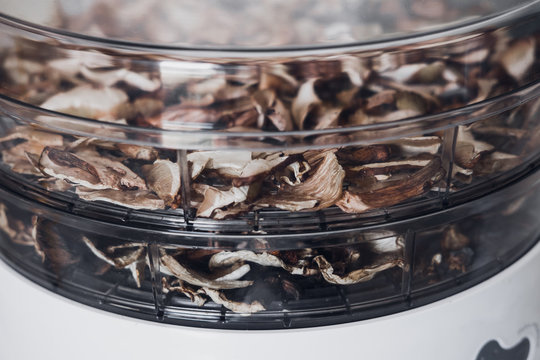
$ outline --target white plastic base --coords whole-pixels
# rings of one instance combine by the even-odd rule
[[[502,347],[511,347],[527,336],[532,345],[527,360],[540,359],[539,343],[540,327],[540,244],[506,270],[476,287],[441,301],[413,310],[377,319],[342,325],[307,329],[267,331],[237,331],[209,330],[158,324],[107,313],[65,299],[39,287],[0,262],[0,359],[12,360],[49,359],[128,359],[133,360],[146,359],[259,359],[307,359],[314,360],[357,359],[474,360],[482,346],[491,340],[498,340]]]

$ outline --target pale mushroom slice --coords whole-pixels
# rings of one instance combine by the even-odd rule
[[[180,189],[181,184],[180,175],[180,169],[179,165],[168,160],[157,160],[151,165],[147,165],[143,166],[143,171],[149,188],[153,191],[164,201],[167,206],[171,206],[175,199]]]
[[[207,287],[203,287],[197,292],[206,295],[216,304],[222,305],[226,308],[234,312],[242,315],[249,316],[250,314],[266,310],[264,306],[260,302],[256,300],[250,303],[246,303],[234,301],[229,299],[221,292],[217,290]]]
[[[248,151],[200,151],[188,154],[187,159],[191,164],[191,175],[194,180],[205,169],[211,169],[216,170],[222,175],[229,178],[233,178],[233,186],[247,185],[260,177],[265,175],[275,168],[289,161],[289,156],[282,153],[259,154],[258,158],[254,158],[255,154]]]
[[[54,95],[41,104],[42,108],[59,112],[67,113],[73,115],[95,119],[104,119],[108,120],[116,117],[115,111],[121,105],[129,101],[129,99],[126,93],[119,89],[110,87],[100,88],[96,88],[86,85],[81,85],[65,92]]]
[[[0,230],[4,231],[7,234],[10,239],[14,240],[17,236],[17,231],[11,227],[6,212],[6,208],[5,204],[1,203],[0,204]],[[27,245],[29,244],[24,244]]]
[[[212,280],[205,276],[183,266],[173,257],[169,255],[162,249],[160,258],[162,265],[172,274],[181,281],[184,281],[192,285],[214,289],[231,289],[244,288],[252,285],[254,281],[240,280]]]
[[[134,145],[130,144],[116,143],[116,148],[125,155],[132,159],[149,161],[153,161],[157,159],[158,155],[158,151],[154,148],[148,146],[144,146]]]
[[[75,151],[93,146],[100,149],[104,149],[113,151],[116,150],[120,152],[128,158],[131,159],[149,161],[155,161],[158,156],[158,150],[152,147],[144,146],[101,140],[97,138],[91,138],[81,137],[72,142],[67,146],[66,150]]]
[[[98,190],[113,189],[117,190],[130,189],[138,189],[143,190],[147,189],[146,184],[140,177],[127,167],[120,162],[101,155],[92,149],[83,149],[74,153],[60,149],[51,147],[46,147],[42,153],[39,162],[40,170],[46,175],[61,179],[65,179],[73,183],[83,185],[89,188]]]
[[[176,279],[169,284],[165,276],[162,279],[162,284],[163,292],[166,294],[170,292],[179,292],[185,295],[197,306],[203,306],[206,302],[206,298],[200,293],[186,285],[183,281]]]
[[[44,148],[46,146],[62,146],[64,141],[62,135],[36,129],[31,126],[25,125],[21,125],[15,127],[9,131],[9,133],[1,138],[0,139],[0,143],[18,139],[25,140],[29,142],[34,144],[35,146],[40,145]]]
[[[73,183],[83,185],[89,188],[100,189],[106,187],[101,183],[99,175],[94,166],[86,162],[69,152],[53,147],[46,147],[43,151],[39,159],[38,164],[40,171],[45,175],[60,179],[64,179]]]
[[[277,98],[275,91],[268,89],[260,90],[254,93],[251,97],[256,110],[259,115],[257,121],[257,127],[262,128],[268,118],[279,131],[288,131],[293,130],[293,124],[289,110],[287,108],[282,101]]]
[[[314,258],[314,261],[318,266],[322,276],[328,283],[339,285],[350,285],[371,280],[379,273],[397,266],[403,266],[403,260],[395,259],[381,264],[375,265],[352,271],[349,273],[341,276],[334,273],[334,267],[328,262],[324,256],[319,255]]]
[[[43,173],[38,168],[39,157],[44,147],[42,144],[31,142],[23,142],[6,150],[2,151],[2,162],[9,166],[13,172],[25,175],[43,176]]]
[[[535,60],[535,51],[536,45],[535,40],[533,37],[519,40],[507,49],[502,55],[500,61],[507,73],[517,81],[521,81],[533,64]]]
[[[291,110],[294,121],[298,129],[303,130],[305,120],[309,112],[317,105],[321,103],[321,99],[317,95],[314,90],[314,86],[316,79],[310,79],[300,86],[298,93],[292,104]]]
[[[199,184],[195,184],[196,190],[200,191],[204,198],[198,207],[197,212],[197,216],[204,217],[209,217],[213,214],[214,210],[219,209],[232,204],[236,204],[244,202],[247,198],[249,186],[233,187],[227,190],[221,190],[211,186]]]
[[[51,133],[34,129],[30,126],[18,126],[10,130],[10,133],[0,139],[0,143],[16,140],[25,140],[25,141],[10,147],[2,151],[2,162],[10,166],[13,171],[21,174],[32,175],[43,175],[37,166],[37,160],[47,146],[62,146],[64,141],[63,136],[58,134]]]
[[[148,190],[116,190],[112,189],[98,190],[91,189],[80,186],[76,187],[76,194],[82,199],[88,201],[101,201],[137,210],[156,210],[165,209],[165,204],[163,200]]]
[[[304,175],[309,172],[311,168],[308,162],[304,161],[298,161],[287,165],[286,169],[292,174],[288,176],[280,176],[280,180],[286,183],[291,186],[295,186],[301,184],[303,180]]]
[[[113,266],[118,269],[128,269],[131,273],[132,276],[135,281],[137,287],[140,288],[142,280],[144,276],[144,269],[146,265],[146,252],[144,246],[135,246],[129,250],[126,254],[117,256],[113,254],[109,254],[97,248],[93,242],[83,235],[83,241],[94,255],[108,264]]]
[[[381,75],[389,78],[394,81],[404,83],[408,82],[429,83],[433,83],[441,79],[445,67],[443,61],[437,61],[432,63],[416,63],[404,65],[392,70],[382,72]]]
[[[496,151],[488,154],[480,159],[476,164],[474,168],[474,175],[480,176],[491,175],[491,174],[509,171],[518,166],[522,163],[522,159],[517,155],[500,152]]]
[[[187,155],[188,162],[191,163],[191,176],[194,180],[204,169],[217,169],[221,168],[236,169],[240,172],[252,159],[252,153],[248,151],[195,151]]]
[[[161,81],[158,79],[153,79],[147,73],[135,72],[129,70],[125,68],[122,68],[109,70],[91,69],[85,66],[80,67],[80,73],[86,78],[99,84],[105,87],[110,87],[122,81],[145,92],[152,92],[158,90],[161,86]]]
[[[408,156],[416,155],[426,153],[432,154],[434,155],[438,153],[442,143],[442,139],[438,136],[428,135],[423,136],[413,137],[406,137],[397,139],[388,143],[395,145],[399,147],[403,155]]]
[[[404,250],[405,244],[405,240],[402,236],[390,231],[385,230],[381,230],[373,233],[367,233],[363,234],[364,240],[368,241],[368,244],[371,250],[379,254],[394,253],[398,253]]]
[[[213,269],[232,266],[232,265],[244,262],[251,262],[263,266],[276,267],[281,268],[294,275],[313,275],[313,271],[309,269],[306,262],[301,261],[296,265],[292,265],[286,264],[283,260],[276,256],[267,252],[257,253],[247,250],[240,250],[234,252],[226,251],[222,251],[213,255],[210,259],[208,265],[210,269]]]

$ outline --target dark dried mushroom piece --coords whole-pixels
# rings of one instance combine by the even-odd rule
[[[342,197],[337,204],[343,211],[352,213],[363,212],[373,209],[391,206],[423,194],[430,191],[431,187],[444,177],[445,171],[442,167],[442,161],[438,158],[434,158],[424,167],[420,170],[402,180],[392,181],[388,182],[380,188],[367,189],[363,192],[357,192],[345,191]]]
[[[32,231],[32,235],[35,241],[35,246],[37,253],[41,256],[43,261],[49,264],[53,271],[59,276],[70,266],[79,262],[79,256],[74,252],[60,233],[57,228],[57,225],[51,221],[38,218],[35,217]]]

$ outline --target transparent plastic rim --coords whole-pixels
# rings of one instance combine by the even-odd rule
[[[207,130],[170,130],[140,127],[105,122],[66,114],[48,110],[0,94],[0,112],[20,122],[35,125],[47,130],[71,135],[98,138],[103,140],[143,146],[153,146],[181,150],[234,150],[281,151],[289,149],[322,149],[334,146],[338,147],[370,144],[381,141],[386,141],[438,131],[472,123],[505,112],[534,99],[540,95],[540,80],[532,84],[505,94],[463,107],[434,114],[395,121],[350,127],[315,130],[308,130],[277,132],[242,132]],[[322,136],[327,137],[322,144],[315,141]]]
[[[490,27],[499,27],[506,23],[522,16],[530,15],[535,11],[539,11],[540,0],[534,0],[521,6],[515,7],[501,13],[497,13],[466,21],[452,23],[445,27],[429,31],[385,38],[379,40],[330,45],[277,47],[266,48],[262,47],[244,48],[231,48],[192,46],[188,47],[182,46],[170,46],[102,38],[54,28],[25,21],[0,12],[0,22],[12,27],[49,37],[67,43],[75,43],[79,45],[88,47],[103,46],[139,52],[152,53],[158,52],[164,55],[182,55],[213,58],[217,57],[224,58],[230,57],[235,58],[251,58],[318,55],[324,55],[347,52],[382,50],[389,47],[400,46],[430,41],[447,37],[454,37],[466,34]]]

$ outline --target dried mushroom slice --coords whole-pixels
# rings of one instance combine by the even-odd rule
[[[223,190],[210,186],[197,184],[195,189],[199,190],[204,197],[204,199],[198,207],[197,212],[197,216],[204,217],[210,217],[214,211],[232,204],[236,204],[244,202],[247,198],[249,189],[249,186],[233,187],[227,190]]]
[[[170,292],[179,292],[185,295],[197,306],[202,306],[206,303],[206,299],[204,295],[193,289],[182,281],[177,279],[169,284],[166,278],[163,276],[162,281],[163,292],[166,294]]]
[[[304,128],[304,123],[310,111],[317,105],[321,103],[321,99],[319,99],[314,89],[314,84],[317,79],[310,79],[299,87],[298,93],[292,104],[291,112],[293,116],[294,121],[298,129],[303,130]]]
[[[179,165],[168,160],[157,160],[151,165],[147,165],[143,166],[143,170],[149,188],[157,194],[165,203],[168,207],[172,205],[180,189],[181,184],[180,177],[180,170]]]
[[[371,280],[377,274],[388,269],[398,266],[403,266],[403,261],[398,259],[390,260],[385,263],[355,270],[347,274],[341,275],[335,274],[333,266],[328,262],[324,256],[318,255],[312,260],[317,264],[324,279],[331,284],[342,285],[350,285]]]
[[[217,253],[212,256],[209,261],[209,268],[213,269],[232,266],[232,265],[245,262],[249,262],[264,266],[283,268],[285,270],[294,275],[313,275],[313,271],[308,268],[308,263],[301,260],[295,265],[289,265],[277,256],[267,252],[257,253],[247,250],[234,251],[236,252],[222,251]]]
[[[9,134],[0,139],[0,143],[5,143],[6,149],[2,151],[2,162],[11,167],[12,171],[22,174],[33,175],[42,175],[37,165],[37,160],[43,151],[47,146],[62,146],[64,141],[62,136],[57,134],[37,130],[29,126],[17,126],[11,130]],[[23,142],[9,146],[9,142],[19,140],[23,140]]]
[[[500,60],[502,65],[508,74],[512,76],[516,81],[520,81],[528,72],[535,60],[535,50],[536,46],[534,38],[528,38],[526,39],[522,39],[517,41],[504,52]]]
[[[143,246],[139,246],[135,245],[124,254],[115,256],[114,252],[108,253],[105,251],[98,249],[94,243],[83,235],[83,241],[85,244],[91,251],[94,255],[108,264],[113,266],[118,269],[128,269],[131,273],[137,287],[141,287],[141,282],[144,276],[144,269],[147,265],[146,256],[146,248]]]
[[[169,255],[162,249],[160,258],[162,265],[173,275],[180,280],[188,283],[192,285],[214,289],[231,289],[244,288],[252,285],[254,281],[242,280],[213,280],[195,271],[189,269],[179,263],[173,256]]]
[[[433,158],[425,167],[403,180],[393,181],[388,182],[380,188],[367,189],[363,192],[357,192],[345,191],[343,196],[337,204],[343,211],[352,213],[363,212],[373,209],[391,206],[423,194],[430,190],[430,188],[444,177],[445,171],[442,167],[442,161],[438,158]]]
[[[252,153],[248,151],[196,151],[187,155],[187,159],[191,166],[191,177],[194,179],[200,175],[204,169],[219,169],[223,168],[230,169],[234,169],[240,172],[252,159]]]
[[[76,188],[76,194],[82,199],[88,201],[101,201],[137,210],[154,210],[165,209],[165,202],[157,196],[151,192],[146,190],[129,190],[125,191],[112,189],[98,190],[91,189],[80,186]]]
[[[58,276],[71,265],[75,264],[79,262],[79,256],[72,248],[66,240],[59,233],[55,223],[45,219],[35,218],[32,231],[32,235],[35,241],[35,248],[37,252],[42,258],[43,261],[49,264],[52,269]]]
[[[143,91],[150,92],[156,91],[161,87],[161,83],[159,79],[153,79],[147,74],[130,71],[125,68],[121,68],[109,70],[91,69],[83,65],[80,69],[80,74],[89,80],[108,88],[122,81]]]
[[[128,98],[127,94],[120,89],[107,87],[103,88],[95,88],[85,85],[81,85],[65,92],[59,93],[51,97],[39,106],[46,109],[78,116],[110,121],[117,118],[115,112],[119,106],[127,102]]]
[[[306,209],[319,210],[334,205],[341,196],[342,192],[343,180],[345,176],[345,172],[339,163],[337,158],[333,150],[306,152],[304,155],[312,170],[306,175],[306,179],[299,184],[290,186],[287,181],[275,196],[266,196],[256,202],[256,206],[263,207],[275,207],[286,210],[295,211]]]
[[[9,166],[11,170],[20,174],[42,176],[44,176],[37,165],[39,161],[39,156],[43,149],[43,145],[30,142],[23,142],[4,151],[2,151],[2,162]]]
[[[187,159],[192,165],[192,178],[196,178],[199,175],[206,169],[217,170],[220,175],[229,178],[233,178],[233,185],[236,186],[246,185],[251,183],[267,174],[273,169],[289,161],[289,156],[281,153],[273,154],[259,154],[256,158],[254,153],[247,151],[201,151],[188,154]]]
[[[82,185],[88,188],[99,190],[112,189],[118,190],[125,189],[138,189],[143,190],[147,189],[146,184],[141,178],[127,167],[118,161],[106,157],[91,149],[83,149],[74,153],[60,149],[51,147],[46,147],[41,155],[39,162],[40,170],[46,175],[61,179],[65,179],[73,183]]]
[[[202,287],[198,292],[206,295],[211,298],[212,301],[218,304],[222,305],[226,308],[234,312],[247,315],[258,312],[266,310],[264,306],[260,302],[256,300],[250,303],[246,303],[234,301],[229,299],[221,292],[217,290],[210,288],[206,287]]]

